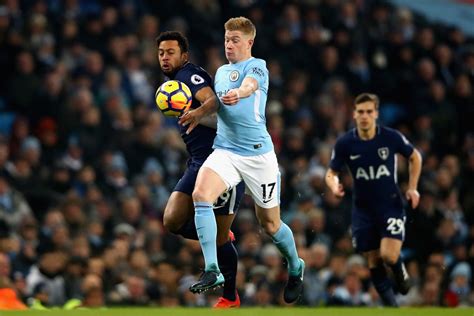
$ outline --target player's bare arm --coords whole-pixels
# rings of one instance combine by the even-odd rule
[[[334,195],[338,197],[343,197],[345,194],[344,188],[340,182],[338,175],[339,173],[330,168],[329,168],[326,174],[325,178],[326,184]]]
[[[218,109],[218,105],[217,98],[213,90],[209,87],[204,87],[195,94],[195,98],[202,104],[197,109],[190,110],[183,114],[179,120],[179,124],[185,126],[189,125],[189,126],[186,132],[188,134],[199,124],[201,124],[209,127],[216,128],[217,124],[217,119],[215,113]]]
[[[227,105],[236,105],[239,100],[239,99],[248,97],[258,89],[258,84],[257,80],[253,78],[248,77],[243,80],[241,85],[240,87],[235,89],[231,89],[227,94],[222,97],[222,102]]]
[[[418,205],[420,196],[417,190],[418,181],[420,176],[422,165],[422,158],[420,152],[415,148],[409,159],[409,179],[408,188],[406,192],[406,196],[407,200],[411,202],[411,206],[414,210]]]

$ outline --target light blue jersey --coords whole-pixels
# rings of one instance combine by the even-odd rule
[[[269,81],[267,68],[264,60],[251,57],[250,59],[234,64],[227,64],[220,67],[217,72],[215,78],[215,90],[219,99],[225,95],[229,90],[240,87],[244,78],[249,77],[254,78],[258,83],[258,89],[248,97],[240,99],[238,103],[234,105],[226,105],[221,102],[218,113],[217,135],[215,139],[213,148],[217,148],[227,150],[242,156],[254,156],[264,154],[273,150],[273,144],[266,127],[265,111]]]

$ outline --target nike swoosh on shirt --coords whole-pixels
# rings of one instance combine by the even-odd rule
[[[265,200],[263,200],[263,203],[267,203],[271,201],[272,200],[274,199],[272,197],[271,199]]]
[[[361,155],[350,155],[350,158],[349,156],[350,160],[354,160],[358,159]]]

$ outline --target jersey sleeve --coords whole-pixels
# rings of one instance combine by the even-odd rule
[[[329,166],[331,169],[337,172],[340,172],[345,164],[346,158],[346,151],[344,147],[344,142],[340,138],[336,143],[333,149],[331,156],[331,160]]]
[[[264,61],[260,59],[255,59],[249,63],[245,70],[245,78],[250,77],[250,78],[254,78],[258,83],[259,87],[264,87],[266,82],[268,79],[268,70],[267,70],[265,61]]]
[[[394,134],[395,138],[395,142],[397,145],[397,152],[404,156],[405,158],[409,158],[413,152],[414,151],[414,147],[413,146],[404,135],[397,131],[396,130]]]
[[[193,96],[200,90],[205,87],[212,87],[212,82],[207,78],[209,77],[203,69],[202,71],[194,69],[189,69],[191,70],[181,71],[176,79],[185,83],[190,89]]]

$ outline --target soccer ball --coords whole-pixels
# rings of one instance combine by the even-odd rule
[[[163,83],[157,90],[155,94],[155,99],[157,106],[162,112],[166,116],[179,116],[183,114],[191,105],[192,101],[192,95],[191,91],[188,86],[184,83],[176,80],[171,80]]]

